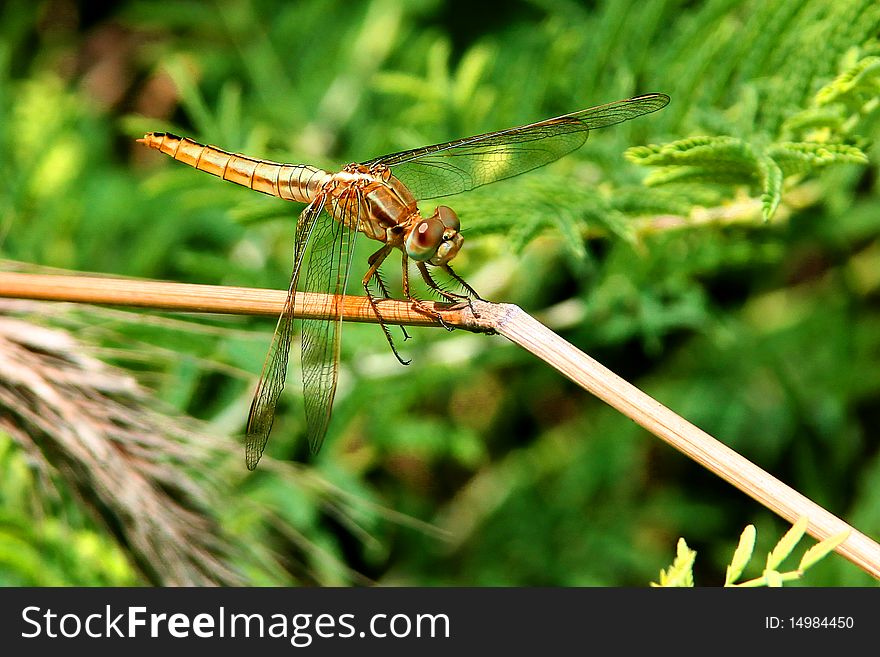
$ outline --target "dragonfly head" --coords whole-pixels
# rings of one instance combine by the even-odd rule
[[[407,255],[411,258],[418,261],[426,261],[433,265],[444,265],[454,258],[463,244],[463,238],[459,232],[460,222],[454,211],[446,206],[440,206],[435,209],[434,214],[417,222],[410,231],[405,240],[405,247]]]

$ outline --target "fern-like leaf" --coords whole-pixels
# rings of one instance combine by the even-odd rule
[[[817,92],[816,97],[816,103],[821,106],[837,102],[842,102],[849,106],[860,105],[875,97],[880,89],[880,56],[863,57],[841,73],[832,81]]]
[[[739,578],[753,553],[756,536],[756,530],[754,525],[748,525],[741,534],[740,540],[732,559],[726,570],[725,586],[730,586]]]
[[[722,162],[727,164],[728,168],[741,168],[747,171],[755,166],[755,155],[750,145],[741,139],[728,136],[701,136],[676,141],[661,145],[653,145],[634,147],[627,150],[624,156],[630,161],[641,165],[662,166],[678,165],[696,167],[714,167]]]
[[[804,553],[798,566],[798,570],[805,570],[823,558],[831,552],[849,536],[851,530],[846,530],[822,541],[813,546]]]
[[[808,526],[808,518],[804,516],[798,519],[796,523],[790,528],[768,555],[766,565],[766,569],[776,571],[782,562],[791,552],[803,536]]]
[[[671,566],[667,569],[661,570],[659,583],[652,582],[650,586],[657,587],[694,587],[693,574],[693,566],[697,553],[688,547],[684,538],[680,538],[677,545],[677,554]]]
[[[866,164],[868,160],[867,155],[857,147],[843,144],[827,144],[811,142],[783,142],[768,147],[767,155],[773,159],[786,177],[798,173],[804,173],[816,168],[833,164],[848,163]]]
[[[759,170],[762,193],[761,192],[762,214],[765,221],[769,221],[775,212],[781,200],[784,174],[781,168],[770,156],[764,156],[759,162]]]

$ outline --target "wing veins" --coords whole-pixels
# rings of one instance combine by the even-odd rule
[[[342,306],[340,302],[350,273],[354,252],[353,245],[358,233],[341,222],[334,221],[322,226],[323,232],[314,239],[309,259],[305,288],[311,291],[318,291],[328,294],[327,318],[317,320],[304,320],[302,338],[303,381],[308,440],[312,453],[316,453],[321,447],[329,422],[338,378],[338,367],[341,343]],[[354,201],[358,203],[356,222],[360,220],[360,194],[356,189],[345,195],[340,205],[335,206],[332,214],[338,217],[346,216],[350,209],[349,204]],[[334,205],[339,203],[338,199],[333,199]]]
[[[251,406],[247,423],[245,448],[246,464],[249,470],[255,469],[263,453],[273,424],[276,405],[285,384],[291,339],[296,292],[306,246],[324,206],[324,199],[321,195],[303,210],[297,223],[294,251],[294,264],[285,305],[279,317]]]
[[[614,125],[660,109],[669,102],[669,97],[662,94],[647,94],[575,112],[535,123],[482,134],[387,155],[365,162],[367,166],[385,165],[392,168],[392,173],[405,183],[419,200],[455,194],[520,174],[545,165],[582,146],[592,130]],[[436,165],[440,158],[449,161],[444,170]],[[526,148],[529,143],[543,144],[545,148]]]

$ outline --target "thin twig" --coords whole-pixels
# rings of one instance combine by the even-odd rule
[[[880,580],[880,545],[673,412],[572,345],[516,306],[475,301],[472,308],[435,304],[447,326],[482,332],[497,332],[533,354],[652,433],[792,523],[804,515],[809,519],[808,532],[819,541],[848,530],[849,536],[836,548],[840,554]],[[0,273],[0,296],[125,305],[184,311],[279,315],[286,299],[286,293],[279,291],[88,277]],[[418,311],[405,301],[382,301],[383,319],[388,323],[434,326],[441,325],[436,318]],[[344,319],[363,322],[376,322],[367,300],[359,297],[341,297]],[[298,294],[296,314],[301,317],[320,317],[331,305],[323,295]]]
[[[277,290],[205,285],[91,276],[40,274],[0,272],[0,297],[74,302],[104,305],[117,305],[186,312],[279,316],[287,297],[286,291]],[[385,323],[413,326],[442,326],[438,317],[421,311],[408,302],[385,299],[378,301]],[[310,319],[326,318],[334,302],[326,295],[297,292],[294,317]],[[375,323],[379,321],[365,297],[345,296],[339,299],[344,321]],[[426,308],[443,311],[443,321],[458,328],[480,331],[484,330],[471,316],[450,305],[424,301]]]
[[[840,554],[876,578],[880,579],[880,545],[666,407],[572,345],[516,306],[505,304],[478,304],[478,311],[484,321],[492,326],[496,332],[536,355],[568,378],[610,405],[652,433],[750,496],[769,509],[792,523],[805,515],[809,520],[808,533],[820,541],[848,530],[849,536],[836,548]]]

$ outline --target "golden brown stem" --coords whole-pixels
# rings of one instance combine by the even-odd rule
[[[132,279],[107,278],[96,276],[58,275],[0,272],[0,297],[76,302],[103,305],[117,305],[189,312],[220,313],[275,316],[280,315],[287,297],[286,291],[263,289],[190,284]],[[383,319],[388,323],[418,326],[441,326],[436,317],[417,311],[409,302],[393,300],[379,300]],[[319,319],[326,316],[327,309],[332,307],[321,294],[297,293],[295,312],[296,318]],[[379,322],[367,299],[359,296],[345,296],[343,300],[343,318],[347,321],[374,323]],[[433,309],[443,310],[445,316],[455,317],[459,311],[445,309],[449,304],[425,302]],[[459,329],[482,330],[474,325],[469,325],[466,316],[452,321]]]

